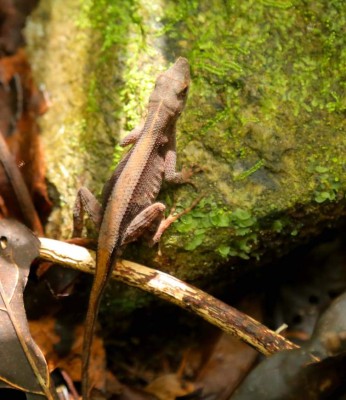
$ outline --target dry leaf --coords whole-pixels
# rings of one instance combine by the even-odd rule
[[[187,395],[195,391],[195,386],[191,383],[184,382],[177,374],[171,373],[173,374],[168,374],[158,377],[145,388],[145,391],[154,395],[160,400],[174,400],[178,397]]]
[[[30,230],[15,221],[1,219],[0,224],[0,351],[0,386],[5,387],[10,387],[45,396],[49,399],[58,399],[52,385],[47,365],[42,352],[32,338],[29,329],[23,302],[23,291],[27,282],[31,262],[38,256],[40,243]]]

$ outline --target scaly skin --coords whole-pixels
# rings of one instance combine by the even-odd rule
[[[173,182],[182,183],[188,178],[190,172],[175,173],[176,156],[175,149],[175,128],[176,122],[185,105],[190,81],[189,65],[187,59],[179,58],[171,68],[157,78],[155,88],[149,99],[148,114],[144,126],[135,130],[126,137],[123,145],[134,144],[131,149],[119,164],[110,179],[105,185],[103,193],[103,203],[101,207],[87,189],[83,188],[79,191],[74,210],[74,236],[79,236],[82,229],[82,217],[83,211],[87,211],[93,220],[99,227],[99,234],[96,261],[96,270],[89,300],[85,326],[82,364],[83,368],[82,391],[83,399],[89,399],[89,385],[88,372],[91,346],[94,329],[103,292],[110,278],[113,266],[124,245],[136,239],[154,222],[162,219],[165,206],[161,203],[154,203],[160,189],[163,179]]]

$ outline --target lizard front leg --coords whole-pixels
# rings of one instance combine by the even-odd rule
[[[78,190],[73,210],[73,232],[72,237],[80,237],[82,233],[83,225],[84,225],[83,220],[84,213],[86,212],[97,228],[99,228],[101,223],[102,217],[101,205],[100,204],[92,193],[85,187],[82,187]]]
[[[125,147],[131,144],[132,144],[136,143],[140,136],[141,136],[144,124],[144,122],[135,128],[124,137],[119,144],[121,147]]]
[[[194,174],[192,169],[183,168],[181,172],[176,172],[176,129],[174,125],[168,135],[168,141],[166,145],[167,150],[165,155],[164,174],[164,178],[167,182],[176,183],[189,183],[190,178]]]

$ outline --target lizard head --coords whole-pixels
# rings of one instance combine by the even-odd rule
[[[158,76],[155,84],[155,88],[150,97],[149,101],[149,105],[154,105],[154,104],[162,101],[167,110],[174,115],[179,116],[183,110],[186,102],[190,83],[190,68],[187,58],[179,57],[173,65],[166,71]]]

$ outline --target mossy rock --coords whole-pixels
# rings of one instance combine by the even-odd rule
[[[174,274],[186,280],[204,282],[222,272],[261,263],[274,255],[279,255],[329,226],[345,214],[346,168],[345,102],[346,49],[344,43],[345,9],[343,0],[312,2],[280,0],[208,1],[184,0],[157,2],[98,0],[73,1],[45,0],[30,20],[27,31],[33,62],[38,76],[52,93],[54,105],[42,123],[49,167],[49,179],[56,187],[61,198],[60,206],[51,219],[50,232],[56,236],[69,236],[71,229],[71,211],[76,191],[81,182],[99,194],[104,181],[121,156],[118,141],[144,117],[147,101],[157,75],[179,56],[187,57],[191,65],[192,85],[186,110],[178,124],[178,158],[180,166],[197,164],[204,170],[193,178],[195,187],[165,188],[161,197],[170,205],[176,203],[179,212],[200,195],[204,196],[198,205],[165,233],[160,248],[160,255],[143,245],[130,246],[127,256]]]

